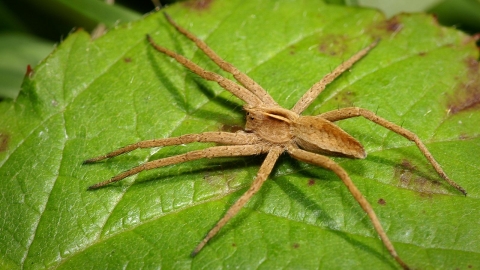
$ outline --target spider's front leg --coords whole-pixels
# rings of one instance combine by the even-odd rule
[[[162,147],[176,145],[186,144],[196,142],[202,142],[206,143],[208,142],[229,145],[254,144],[259,142],[259,138],[255,135],[250,133],[240,132],[233,133],[227,132],[206,132],[198,134],[188,134],[177,137],[157,139],[142,141],[123,147],[107,154],[92,158],[84,161],[83,164],[89,164],[130,152],[137,149],[146,148]]]
[[[262,102],[266,105],[274,106],[278,105],[268,93],[256,82],[247,75],[243,73],[234,66],[223,59],[216,53],[203,41],[182,27],[177,24],[165,11],[163,13],[168,22],[173,26],[182,34],[191,40],[213,61],[221,68],[225,71],[231,73],[237,81],[241,83],[245,87],[262,100]]]
[[[262,105],[263,101],[257,96],[249,90],[242,86],[237,84],[233,81],[219,75],[219,74],[205,70],[190,60],[181,55],[178,54],[157,44],[154,41],[148,34],[147,39],[154,49],[174,59],[194,73],[203,78],[207,80],[213,81],[217,82],[220,86],[248,104],[253,105]]]
[[[211,132],[185,135],[178,137],[145,141],[130,145],[119,149],[106,155],[101,156],[84,161],[84,163],[92,163],[101,160],[119,155],[140,148],[147,148],[195,142],[212,142],[226,144],[232,144],[228,146],[221,146],[211,147],[206,149],[194,151],[179,155],[160,159],[148,162],[117,175],[112,178],[89,187],[89,189],[96,189],[102,187],[111,183],[119,181],[127,177],[144,171],[175,164],[203,158],[226,157],[245,156],[256,155],[267,152],[265,144],[259,143],[259,139],[256,135],[247,133]]]
[[[333,122],[354,117],[362,116],[367,119],[396,133],[414,142],[422,153],[427,159],[441,177],[453,187],[455,188],[465,195],[468,193],[458,184],[449,178],[443,170],[440,165],[426,147],[416,134],[410,131],[387,120],[378,116],[374,113],[368,110],[362,108],[354,107],[347,107],[349,108],[344,108],[327,112],[317,116]]]
[[[268,151],[268,147],[264,144],[255,144],[251,145],[216,146],[201,150],[193,151],[183,154],[151,161],[143,164],[117,175],[110,179],[96,184],[89,187],[89,190],[96,189],[121,180],[125,178],[139,173],[146,170],[149,170],[166,166],[185,162],[205,158],[225,157],[248,156],[261,154]]]
[[[290,146],[287,151],[293,157],[299,160],[331,170],[340,178],[368,216],[381,239],[388,251],[401,266],[405,269],[410,269],[399,257],[393,245],[386,234],[379,220],[370,204],[361,193],[359,189],[356,187],[346,171],[339,165],[329,158],[324,156],[303,150],[293,146]]]

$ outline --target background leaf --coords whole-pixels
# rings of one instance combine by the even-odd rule
[[[284,157],[277,165],[270,179],[242,212],[216,236],[194,260],[189,257],[190,252],[229,207],[248,188],[263,157],[197,161],[147,172],[97,191],[85,191],[88,186],[146,161],[204,147],[200,144],[139,151],[98,164],[82,167],[83,160],[140,140],[216,130],[229,130],[243,124],[242,103],[216,85],[199,79],[173,61],[155,52],[144,39],[149,32],[159,44],[175,50],[210,70],[220,71],[189,42],[168,26],[161,14],[153,14],[138,22],[121,25],[93,42],[83,30],[73,33],[25,80],[19,98],[0,103],[0,173],[1,185],[0,264],[1,268],[206,268],[320,268],[329,269],[362,268],[398,268],[375,233],[368,219],[337,177],[331,172]],[[283,106],[289,109],[309,87],[347,58],[379,37],[383,40],[370,54],[328,87],[304,114],[312,114],[353,105],[366,108],[417,133],[449,175],[470,193],[465,197],[443,183],[412,143],[397,135],[362,119],[349,119],[339,124],[364,144],[369,155],[365,160],[335,159],[347,170],[358,187],[371,203],[402,258],[414,268],[468,268],[478,266],[480,246],[479,164],[479,70],[474,39],[455,30],[441,27],[431,17],[423,15],[404,15],[387,20],[377,11],[324,5],[319,2],[233,1],[215,1],[200,5],[187,3],[170,7],[168,11],[176,21],[203,39],[220,55],[253,77]]]
[[[42,60],[45,56],[49,54],[53,47],[53,45],[49,44],[45,41],[31,36],[20,34],[0,34],[0,57],[2,60],[0,64],[0,81],[2,82],[0,85],[0,98],[4,97],[15,98],[18,93],[24,77],[27,72],[28,74],[29,68],[25,65],[28,63],[34,65]]]

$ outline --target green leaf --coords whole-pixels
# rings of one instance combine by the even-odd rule
[[[382,244],[367,217],[340,181],[332,172],[296,161],[286,156],[281,158],[269,180],[240,213],[193,259],[188,255],[235,200],[248,188],[262,161],[262,157],[203,160],[148,171],[97,191],[86,191],[87,187],[146,161],[206,147],[200,144],[136,151],[98,164],[82,165],[82,161],[137,141],[210,131],[234,129],[243,122],[242,102],[213,83],[202,80],[172,60],[156,52],[144,38],[148,32],[161,45],[172,49],[210,70],[225,74],[192,44],[168,25],[162,14],[152,14],[139,21],[117,27],[93,42],[83,30],[73,33],[25,80],[18,98],[0,103],[0,212],[0,268],[145,268],[188,269],[242,268],[381,269],[399,267]],[[476,268],[480,259],[480,183],[480,129],[478,52],[472,38],[456,30],[440,27],[431,16],[423,15],[403,15],[387,21],[377,11],[326,5],[316,1],[297,2],[218,0],[202,5],[182,4],[169,7],[168,11],[175,20],[204,40],[220,55],[256,80],[283,106],[290,109],[308,88],[343,61],[379,37],[381,43],[350,70],[329,86],[304,114],[314,114],[352,105],[366,108],[418,134],[449,175],[469,192],[466,197],[444,183],[414,145],[402,137],[362,119],[348,119],[339,125],[361,141],[369,154],[365,160],[336,159],[348,172],[365,197],[369,200],[401,257],[412,267],[418,269]]]

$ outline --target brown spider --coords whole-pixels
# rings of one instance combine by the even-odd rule
[[[164,13],[167,21],[181,33],[192,41],[212,60],[225,71],[231,73],[241,85],[210,71],[205,70],[186,58],[156,44],[148,34],[147,39],[156,50],[167,55],[204,79],[217,82],[219,85],[245,102],[246,118],[245,130],[234,133],[226,132],[208,132],[197,134],[189,134],[177,137],[142,141],[119,149],[105,155],[86,160],[84,163],[91,163],[123,154],[139,148],[149,148],[185,144],[195,142],[213,142],[221,145],[148,162],[117,175],[109,180],[90,186],[90,190],[99,188],[143,171],[203,158],[246,156],[266,154],[266,158],[260,168],[252,185],[229,209],[192,252],[192,256],[196,255],[205,245],[249,200],[261,187],[268,177],[280,155],[285,152],[296,159],[332,170],[340,178],[368,216],[388,251],[403,268],[408,269],[407,265],[401,260],[371,206],[354,184],[345,170],[332,160],[324,155],[342,156],[352,158],[365,158],[366,154],[362,145],[356,139],[331,122],[361,116],[398,134],[414,142],[442,178],[466,196],[466,191],[456,183],[450,180],[425,146],[415,134],[378,116],[373,112],[357,107],[344,108],[314,116],[304,116],[300,115],[325,88],[331,82],[376,46],[377,41],[355,54],[310,88],[290,111],[280,107],[265,90],[248,76],[220,57],[202,41],[186,30],[175,23],[169,15]]]

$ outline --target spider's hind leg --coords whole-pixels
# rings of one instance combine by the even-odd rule
[[[287,152],[293,157],[299,160],[331,170],[340,178],[353,196],[368,216],[386,248],[394,259],[405,269],[409,269],[405,262],[399,257],[393,245],[384,230],[370,203],[365,198],[350,178],[347,172],[343,168],[328,157],[313,153],[294,147],[290,147]]]
[[[321,114],[318,116],[333,122],[354,117],[362,116],[367,119],[404,137],[409,140],[414,142],[422,153],[434,168],[439,175],[450,185],[460,191],[462,194],[467,195],[467,192],[458,184],[449,178],[443,170],[438,162],[434,158],[425,145],[419,138],[416,134],[383,118],[380,117],[371,111],[362,108],[354,107],[350,107],[331,111]]]

